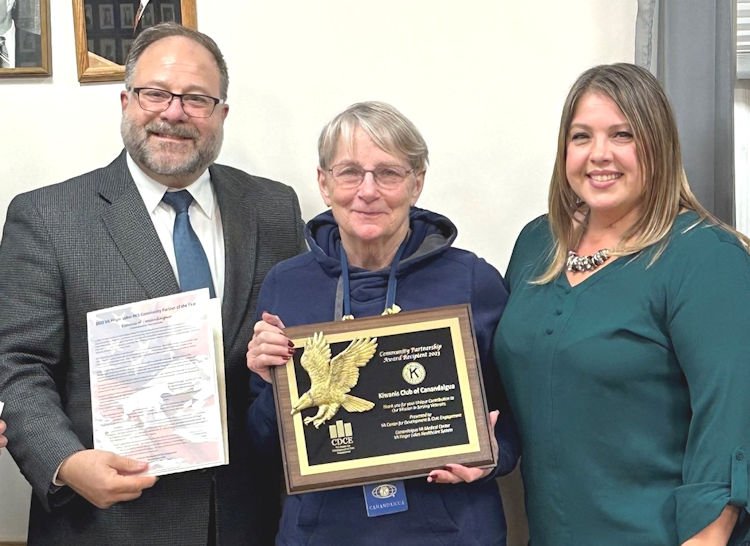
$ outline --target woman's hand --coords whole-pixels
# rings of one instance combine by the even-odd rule
[[[702,530],[688,540],[684,542],[682,546],[725,546],[727,543],[737,521],[739,513],[739,507],[729,505],[724,508],[719,517]]]
[[[428,483],[450,483],[471,482],[487,477],[493,470],[493,468],[478,468],[468,467],[458,464],[448,463],[441,469],[432,470],[427,477]],[[498,448],[497,443],[494,433],[494,428],[499,415],[499,410],[494,410],[489,413],[490,423],[492,432],[491,439],[495,452]]]
[[[262,319],[255,324],[253,337],[249,343],[246,356],[248,368],[259,375],[267,382],[271,383],[270,367],[285,364],[294,353],[293,343],[283,334],[284,325],[279,317],[267,312],[262,312]]]

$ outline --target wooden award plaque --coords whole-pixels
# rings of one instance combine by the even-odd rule
[[[274,368],[273,383],[287,488],[290,494],[427,475],[429,471],[450,462],[475,467],[490,467],[496,465],[497,455],[493,442],[469,304],[464,304],[384,316],[314,324],[289,328],[285,332],[297,349],[286,365]]]

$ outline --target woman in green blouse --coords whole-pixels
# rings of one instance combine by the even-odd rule
[[[506,277],[512,294],[494,338],[495,353],[522,436],[522,465],[532,546],[745,544],[750,538],[748,495],[750,444],[750,258],[747,238],[711,216],[693,196],[684,174],[676,126],[666,96],[650,72],[627,63],[594,67],[580,76],[568,95],[562,114],[556,161],[549,192],[549,213],[528,224],[517,240]]]

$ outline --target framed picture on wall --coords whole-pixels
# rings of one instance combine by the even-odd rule
[[[101,38],[99,44],[99,50],[104,58],[114,62],[118,57],[115,50],[115,39],[111,38]]]
[[[175,14],[174,7],[169,4],[162,4],[160,7],[161,16],[161,20],[165,22],[168,21],[175,21]]]
[[[133,41],[129,39],[125,39],[121,41],[121,58],[126,59]]]
[[[136,26],[136,21],[140,0],[73,0],[73,9],[78,75],[79,82],[116,81],[124,79],[124,66],[128,52],[134,38],[144,29],[162,22],[175,21],[192,28],[197,28],[195,0],[149,0]],[[45,3],[49,0],[35,0]]]
[[[125,29],[132,29],[134,26],[134,15],[135,5],[130,3],[126,4],[121,4],[119,8],[120,8],[120,28]]]
[[[143,11],[141,17],[141,25],[145,28],[150,27],[148,26],[153,26],[154,22],[154,10],[153,5],[149,3]]]
[[[108,3],[106,4],[101,4],[98,6],[99,20],[99,29],[110,29],[114,28],[114,20],[113,3]]]
[[[0,78],[7,77],[51,76],[49,16],[49,0],[0,0]]]

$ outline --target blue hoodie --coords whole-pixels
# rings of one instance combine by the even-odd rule
[[[470,545],[506,544],[506,526],[495,476],[506,474],[514,468],[518,457],[518,440],[490,349],[491,339],[509,295],[497,270],[473,253],[451,247],[458,231],[446,217],[413,206],[410,212],[410,236],[397,269],[396,303],[405,311],[465,303],[471,304],[479,354],[490,409],[501,409],[501,416],[495,429],[499,447],[499,463],[490,477],[470,484],[429,484],[424,477],[405,480],[408,511],[368,519],[361,486],[289,496],[285,503],[276,544],[328,545],[332,544],[415,545],[451,544]],[[343,315],[339,228],[329,210],[310,221],[305,231],[310,251],[280,263],[269,272],[261,289],[257,310],[278,314],[287,327],[339,319]],[[251,387],[257,396],[248,413],[249,435],[258,449],[267,453],[278,452],[279,442],[272,387],[254,374]],[[351,313],[356,317],[380,315],[385,307],[389,270],[370,271],[349,266]]]

